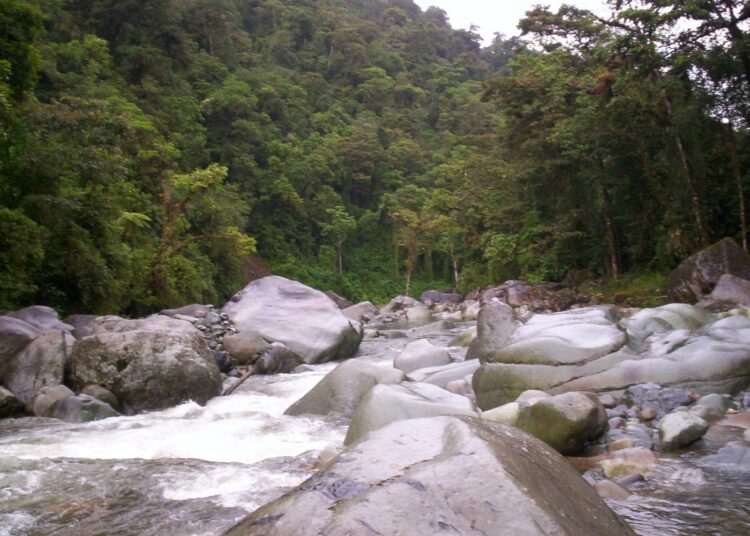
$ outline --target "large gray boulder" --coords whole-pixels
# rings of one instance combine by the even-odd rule
[[[357,350],[363,335],[363,330],[360,324],[345,317],[336,305],[323,293],[297,282],[278,276],[269,276],[252,282],[234,296],[223,308],[240,333],[249,331],[257,334],[269,342],[281,342],[297,354],[308,364],[319,363],[349,357]]]
[[[316,386],[286,410],[286,415],[316,414],[320,415],[335,414],[350,418],[364,395],[374,386],[380,384],[395,384],[401,382],[404,378],[403,373],[395,369],[382,367],[354,359],[345,361],[324,377]]]
[[[253,363],[259,355],[269,348],[270,344],[262,337],[253,331],[247,330],[240,333],[225,335],[222,342],[225,349],[229,354],[235,363],[241,365],[247,365]]]
[[[586,341],[586,326],[577,326],[577,333],[565,335],[564,325],[559,333],[570,340],[574,337],[582,340],[563,353],[564,347],[541,339],[540,352],[523,354],[509,351],[521,347],[532,348],[531,340],[510,345],[498,352],[495,356],[506,356],[507,360],[484,363],[474,376],[473,385],[481,409],[489,409],[512,401],[522,392],[529,389],[540,389],[554,394],[571,391],[620,394],[630,386],[652,382],[664,387],[686,388],[699,393],[737,393],[750,383],[750,320],[740,315],[717,319],[687,304],[673,304],[642,311],[617,323],[620,329],[627,332],[627,345],[597,357],[596,353],[606,348],[607,338],[596,335],[613,331],[605,324],[592,330],[592,337]],[[555,348],[561,349],[559,354],[549,351]]]
[[[8,316],[21,320],[31,325],[39,331],[58,330],[67,332],[71,332],[73,327],[61,321],[58,314],[53,308],[45,306],[31,306],[9,313]]]
[[[410,343],[395,357],[393,362],[394,368],[398,369],[407,374],[419,369],[444,365],[451,363],[451,356],[447,349],[435,346],[425,339],[420,339]]]
[[[670,300],[678,302],[693,303],[710,294],[722,275],[729,274],[742,279],[750,279],[750,256],[730,238],[726,238],[693,255],[678,266],[671,275],[667,285],[667,292]]]
[[[197,329],[188,322],[158,315],[143,319],[127,320],[117,317],[102,317],[96,321],[91,335],[78,341],[69,360],[68,380],[75,388],[80,389],[89,384],[98,384],[108,389],[119,399],[125,411],[141,411],[167,408],[188,400],[203,404],[221,392],[222,378],[210,350]]]
[[[10,316],[0,316],[0,376],[1,378],[6,368],[14,357],[35,338],[42,332],[39,329],[24,321]]]
[[[467,355],[467,359],[476,359],[485,360],[495,352],[500,350],[506,343],[518,326],[513,309],[508,305],[497,300],[493,300],[480,308],[477,323],[477,335],[470,345]]]
[[[750,280],[740,278],[730,274],[724,274],[719,279],[716,285],[713,289],[709,297],[713,301],[742,305],[750,305]]]
[[[608,429],[608,417],[605,409],[596,396],[586,393],[570,392],[548,398],[537,400],[532,404],[519,404],[519,411],[515,426],[540,439],[562,454],[571,455],[580,453],[586,444],[600,437]]]
[[[511,536],[588,535],[631,536],[635,533],[599,498],[593,488],[558,454],[543,443],[517,429],[466,418],[437,417],[395,422],[346,449],[324,469],[284,496],[260,508],[227,532],[225,536],[259,536],[432,535],[441,534]]]
[[[349,444],[382,427],[394,421],[422,417],[454,415],[476,416],[472,402],[466,397],[449,392],[435,385],[406,382],[395,385],[376,385],[362,398],[351,420],[344,444]]]
[[[47,416],[68,422],[77,423],[91,422],[121,415],[113,409],[109,404],[87,395],[81,394],[81,395],[65,397],[57,401],[50,410]]]
[[[41,388],[38,392],[33,401],[29,407],[31,413],[38,417],[50,417],[52,410],[56,403],[64,399],[75,396],[74,392],[64,385],[49,385]]]
[[[412,372],[407,375],[408,379],[415,382],[428,383],[444,388],[450,383],[457,380],[461,380],[467,377],[471,378],[475,371],[480,367],[480,363],[476,360],[470,360],[468,361],[461,361],[439,366],[419,369]]]
[[[72,335],[61,331],[51,330],[45,332],[31,342],[11,360],[2,376],[3,382],[23,404],[28,404],[33,400],[39,389],[47,385],[55,385],[63,383],[64,367],[75,341]]]
[[[290,373],[303,362],[302,358],[281,343],[275,342],[267,347],[260,355],[254,365],[256,374],[271,374]]]

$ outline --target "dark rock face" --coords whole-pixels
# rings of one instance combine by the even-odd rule
[[[643,410],[652,409],[656,411],[656,417],[660,418],[680,406],[688,406],[694,402],[688,390],[680,388],[664,388],[657,384],[650,383],[637,385],[628,388],[625,392],[625,401],[630,405],[635,407],[639,410]]]
[[[75,315],[70,315],[64,319],[65,323],[70,325],[74,328],[71,333],[76,339],[80,339],[89,335],[92,333],[93,326],[98,316],[94,315],[74,314]]]
[[[93,334],[77,342],[69,362],[68,380],[78,389],[90,384],[105,386],[119,399],[125,409],[136,411],[167,408],[188,400],[203,404],[221,392],[222,380],[212,353],[198,331],[190,323],[158,315],[137,320],[126,320],[116,317],[101,317],[95,324]]]
[[[23,404],[8,390],[0,386],[0,418],[9,417],[21,412],[23,409]]]
[[[351,417],[363,396],[374,386],[378,384],[394,384],[403,380],[404,376],[402,372],[395,369],[390,369],[355,360],[348,360],[338,366],[328,374],[310,391],[286,410],[285,414],[290,415],[312,414],[325,415],[333,413],[347,418]]]
[[[565,288],[561,285],[553,283],[540,283],[532,284],[522,281],[510,280],[499,286],[488,288],[481,292],[481,302],[486,303],[495,298],[515,308],[524,307],[530,311],[539,313],[564,311],[574,305],[588,302],[587,298],[577,295],[573,290]]]
[[[363,335],[363,330],[360,324],[345,317],[334,303],[323,293],[297,282],[277,276],[270,276],[252,282],[237,294],[224,307],[222,311],[227,314],[239,333],[253,332],[268,342],[280,342],[297,354],[308,364],[319,363],[349,357],[357,350]]]
[[[79,395],[64,398],[55,403],[51,409],[49,415],[50,417],[69,422],[79,423],[88,422],[114,417],[120,415],[111,406],[104,402],[87,395]]]
[[[731,238],[726,238],[691,256],[676,268],[670,277],[667,285],[668,299],[678,302],[694,303],[711,293],[722,275],[727,274],[750,280],[750,257]]]
[[[260,374],[275,374],[292,372],[296,367],[303,363],[302,358],[284,345],[275,341],[261,354],[255,364],[255,373]]]
[[[596,493],[562,457],[540,441],[517,429],[469,418],[438,417],[396,422],[348,448],[326,468],[286,495],[256,511],[228,532],[226,536],[257,535],[273,536],[352,535],[385,535],[482,534],[500,536],[519,536],[605,534],[609,536],[634,535],[633,531],[605,505]]]
[[[336,304],[339,309],[345,309],[350,307],[354,305],[351,301],[339,295],[331,290],[329,290],[324,293],[328,297]]]

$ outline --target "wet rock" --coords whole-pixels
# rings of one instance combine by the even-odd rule
[[[42,332],[39,329],[24,321],[10,316],[0,316],[0,377],[2,377],[6,367],[14,357],[34,339]]]
[[[270,374],[289,373],[295,370],[296,367],[303,363],[302,358],[291,350],[286,346],[278,342],[274,342],[264,350],[255,363],[255,374]]]
[[[627,439],[633,441],[635,446],[650,449],[654,447],[655,441],[654,430],[647,426],[638,422],[628,422],[622,427],[617,427],[611,428],[608,434],[608,441],[613,442],[623,439]]]
[[[269,347],[269,343],[257,333],[250,331],[243,331],[245,332],[225,336],[223,340],[224,347],[235,362],[239,365],[248,365],[255,361],[258,355],[264,351]]]
[[[280,342],[302,357],[305,363],[311,364],[349,357],[356,351],[364,333],[360,324],[345,317],[338,308],[325,294],[297,282],[278,276],[268,276],[252,282],[234,296],[221,311],[227,314],[239,333],[250,332],[256,333],[268,342]]]
[[[635,441],[631,438],[623,438],[610,442],[607,447],[609,452],[613,452],[624,449],[628,448],[632,448],[636,446]]]
[[[221,373],[228,373],[233,367],[232,361],[229,352],[217,350],[213,351],[214,360]]]
[[[625,487],[629,487],[635,484],[640,483],[645,481],[645,477],[641,474],[636,473],[632,474],[629,474],[618,478],[613,481],[621,486]]]
[[[226,536],[257,535],[273,536],[342,535],[386,535],[479,534],[511,536],[606,534],[610,536],[633,535],[632,530],[609,509],[590,486],[556,452],[519,430],[473,419],[439,417],[394,423],[345,450],[332,464],[286,495],[257,510],[228,532]]]
[[[57,385],[53,386],[46,386],[41,388],[32,402],[30,408],[32,414],[39,417],[47,417],[51,416],[51,411],[54,405],[61,400],[70,397],[75,396],[74,392],[64,385]]]
[[[605,408],[610,409],[615,407],[619,404],[616,398],[610,394],[605,394],[598,397],[600,401]]]
[[[671,413],[664,417],[659,425],[659,434],[662,447],[665,450],[675,450],[683,447],[703,437],[708,429],[708,425],[702,418],[687,412]]]
[[[80,388],[90,384],[102,385],[114,393],[126,409],[137,411],[167,408],[188,400],[203,404],[221,392],[222,380],[211,351],[199,334],[191,324],[164,316],[156,315],[148,318],[136,320],[126,320],[116,317],[102,317],[96,321],[92,335],[78,341],[69,360],[68,378],[72,386]]]
[[[90,396],[107,404],[116,410],[119,410],[120,406],[119,400],[117,398],[112,392],[105,388],[98,385],[87,385],[81,390],[80,394]]]
[[[110,405],[104,402],[87,395],[79,395],[66,397],[59,400],[53,405],[49,412],[48,416],[54,418],[68,422],[78,423],[89,422],[119,416],[120,414],[113,409]]]
[[[473,342],[476,339],[478,331],[476,326],[472,326],[457,335],[451,339],[448,345],[452,347],[469,347]]]
[[[478,360],[472,360],[468,361],[461,361],[435,367],[424,368],[416,370],[408,374],[408,379],[415,382],[428,383],[444,388],[450,383],[454,381],[463,380],[468,377],[470,378],[473,374],[480,366]]]
[[[690,257],[676,268],[670,277],[667,286],[668,295],[670,300],[688,303],[693,303],[710,294],[722,275],[729,274],[744,279],[750,279],[750,257],[731,238],[725,238]]]
[[[640,447],[636,447],[619,450],[611,454],[611,457],[600,462],[603,470],[606,477],[610,479],[632,474],[646,475],[657,465],[658,461],[656,455],[650,450]]]
[[[750,447],[739,442],[733,442],[719,449],[716,454],[705,456],[701,461],[705,463],[722,465],[744,470],[750,470]]]
[[[360,322],[368,322],[376,318],[379,313],[377,308],[369,301],[365,301],[349,307],[342,310],[342,313],[348,318]]]
[[[628,499],[630,495],[628,491],[613,481],[607,480],[603,480],[595,484],[594,488],[598,495],[603,499],[618,500],[622,501]]]
[[[72,335],[59,331],[46,331],[31,342],[11,360],[2,377],[4,383],[24,405],[30,403],[36,395],[39,389],[47,385],[57,385],[63,383],[63,376],[65,363],[75,341]]]
[[[410,343],[395,357],[393,362],[394,368],[398,369],[408,374],[416,370],[431,367],[435,367],[450,364],[452,360],[450,354],[446,349],[437,347],[433,345],[425,339],[421,339]]]
[[[450,415],[459,415],[476,416],[472,403],[468,398],[451,393],[432,384],[406,382],[396,385],[376,385],[363,397],[353,415],[344,443],[348,445],[372,432],[394,421],[424,417]]]
[[[655,417],[660,417],[672,411],[679,406],[691,404],[693,401],[688,390],[676,388],[663,388],[662,386],[652,383],[648,383],[632,386],[627,389],[624,396],[626,402],[641,411],[648,410],[652,410],[656,413]]]
[[[403,380],[403,373],[395,369],[377,366],[363,361],[353,360],[348,360],[338,366],[324,377],[315,387],[287,409],[285,415],[316,414],[320,415],[335,414],[350,418],[364,395],[373,387],[378,384],[396,384]]]
[[[540,400],[531,405],[521,404],[516,426],[542,440],[562,454],[571,455],[580,453],[587,443],[599,437],[606,431],[608,424],[605,409],[594,395],[571,392]]]
[[[495,300],[484,305],[480,311],[477,322],[477,336],[468,349],[467,359],[478,359],[483,362],[489,360],[493,354],[503,348],[508,340],[517,328],[518,324],[512,308],[504,303]]]
[[[733,406],[731,396],[727,395],[715,394],[716,393],[703,396],[695,403],[695,406],[700,406],[709,408],[713,408],[719,411],[722,416]]]
[[[21,413],[23,410],[23,404],[13,395],[14,394],[0,385],[0,418],[6,418]]]

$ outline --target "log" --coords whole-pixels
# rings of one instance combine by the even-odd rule
[[[224,391],[221,396],[227,396],[231,394],[241,385],[254,373],[255,369],[254,367],[249,367],[238,380]]]

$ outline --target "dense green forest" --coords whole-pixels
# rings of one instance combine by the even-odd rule
[[[750,122],[750,5],[739,0],[611,1],[612,15],[605,20],[573,7],[531,10],[520,24],[521,37],[498,37],[484,49],[477,34],[451,28],[445,12],[434,7],[423,12],[409,0],[5,0],[0,3],[0,309],[42,302],[68,312],[142,313],[195,301],[220,303],[244,283],[248,255],[255,252],[278,273],[358,299],[384,300],[400,292],[434,286],[469,288],[513,278],[559,280],[664,270],[714,239],[731,235],[746,247],[745,194],[750,158],[747,129]]]

